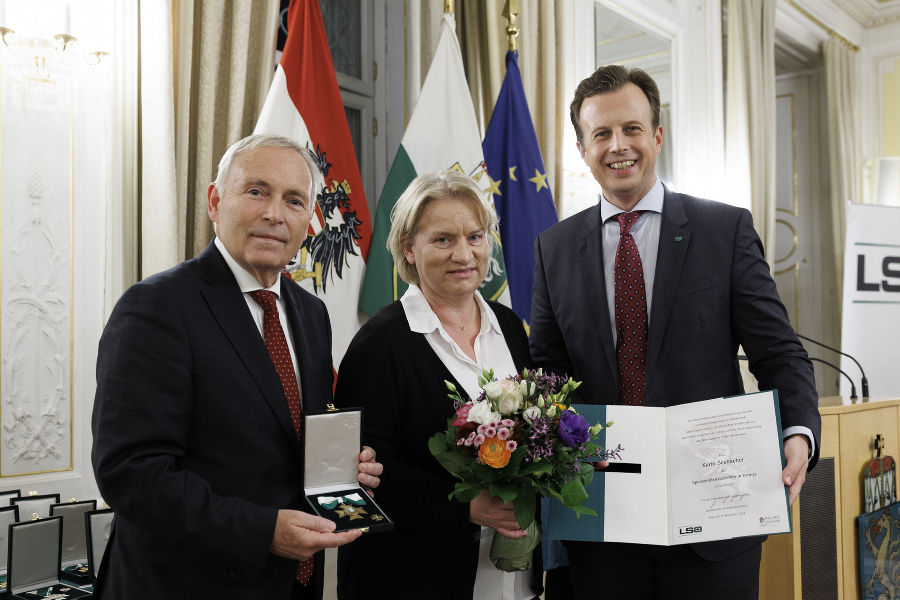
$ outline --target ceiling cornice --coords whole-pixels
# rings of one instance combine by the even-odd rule
[[[870,0],[829,0],[837,7],[865,28],[871,28],[893,23],[900,22],[900,0],[886,0],[882,1]]]

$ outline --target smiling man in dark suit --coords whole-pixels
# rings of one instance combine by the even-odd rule
[[[349,543],[361,534],[358,530],[332,534],[334,523],[305,512],[300,413],[322,411],[331,400],[332,382],[331,333],[325,304],[280,274],[304,241],[322,176],[307,151],[289,139],[259,134],[237,142],[222,156],[216,181],[208,188],[208,214],[216,226],[216,240],[198,257],[132,286],[117,303],[100,341],[93,423],[93,465],[100,492],[117,514],[95,591],[98,598],[264,598],[269,599],[322,598],[323,549]],[[371,488],[378,486],[381,469],[371,448],[362,449],[359,482]]]
[[[820,423],[812,367],[791,326],[762,253],[749,211],[667,190],[658,179],[654,168],[664,134],[659,122],[659,92],[654,81],[644,71],[613,65],[602,67],[578,85],[570,110],[580,153],[602,190],[601,202],[542,233],[535,244],[536,262],[530,344],[534,362],[582,381],[580,402],[666,406],[737,394],[743,391],[737,356],[741,344],[761,389],[778,389],[787,465],[782,475],[793,502],[818,454]],[[567,542],[576,598],[631,599],[756,599],[762,538],[754,538],[669,547],[628,544]]]

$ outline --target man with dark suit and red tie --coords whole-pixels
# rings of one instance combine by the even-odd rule
[[[94,413],[92,461],[99,489],[116,515],[96,586],[95,597],[115,599],[234,598],[286,599],[322,598],[323,549],[349,543],[361,535],[359,530],[333,534],[335,523],[308,513],[304,492],[302,442],[299,438],[301,412],[324,411],[332,393],[331,331],[324,303],[280,274],[304,241],[322,176],[307,150],[286,138],[258,134],[237,142],[222,156],[216,181],[208,187],[208,214],[215,224],[216,238],[200,256],[130,287],[118,302],[100,340]],[[370,447],[361,450],[358,480],[369,488],[377,487],[382,468]]]
[[[657,85],[644,71],[614,65],[602,67],[578,85],[570,110],[580,152],[602,190],[601,202],[543,232],[535,244],[536,265],[530,342],[534,363],[583,381],[579,400],[586,403],[666,406],[743,393],[737,354],[741,345],[761,389],[778,389],[786,462],[782,477],[793,503],[818,455],[820,424],[812,367],[779,298],[748,210],[669,191],[657,178],[654,165],[662,144]],[[668,547],[618,543],[566,542],[577,599],[746,599],[757,598],[762,537]]]

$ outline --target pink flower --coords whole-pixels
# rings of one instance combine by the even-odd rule
[[[475,436],[474,440],[474,444],[476,447],[481,445],[484,441],[486,439],[485,435],[481,434],[479,434]]]
[[[486,430],[487,430],[489,426],[483,424],[478,426],[477,431],[478,434],[486,434]]]
[[[457,409],[455,413],[456,417],[451,424],[453,426],[459,426],[464,425],[467,421],[468,415],[473,405],[472,403],[467,403]]]
[[[505,427],[501,427],[496,433],[496,437],[501,440],[507,440],[511,434],[509,429]]]
[[[485,437],[493,437],[496,435],[497,431],[495,427],[496,426],[488,426],[484,432]]]
[[[507,449],[511,452],[515,451],[517,447],[517,442],[514,440],[509,440],[506,445]]]
[[[509,428],[513,427],[515,423],[513,420],[509,419],[503,419],[501,422],[502,425]]]
[[[459,438],[457,441],[457,445],[459,446],[464,444],[466,440],[463,438]]]
[[[499,425],[498,422],[494,421],[491,422],[487,425],[496,429],[498,426]]]

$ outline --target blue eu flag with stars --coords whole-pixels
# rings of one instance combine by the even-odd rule
[[[558,221],[556,211],[526,99],[517,62],[517,51],[508,51],[506,57],[506,75],[482,144],[491,191],[500,221],[499,227],[513,310],[527,324],[530,319],[534,264],[533,247],[536,236]]]

